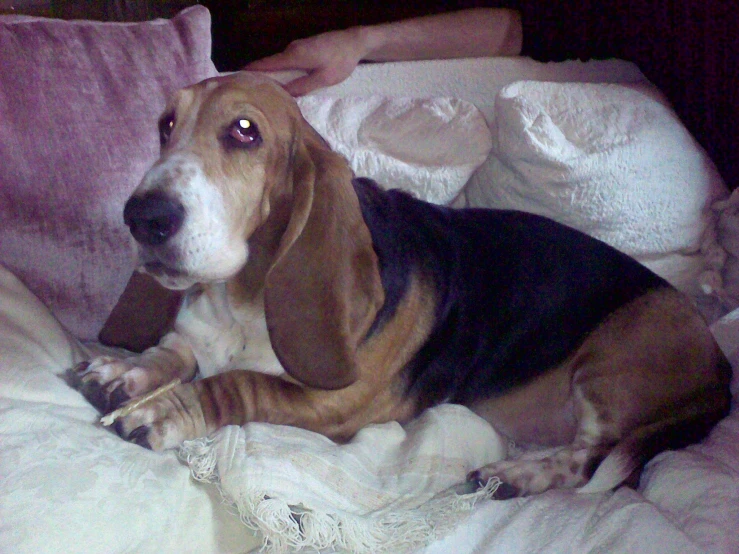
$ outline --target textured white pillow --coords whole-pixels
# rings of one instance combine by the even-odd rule
[[[333,149],[346,157],[357,176],[372,178],[385,188],[399,188],[410,192],[419,198],[439,204],[449,203],[456,198],[475,170],[486,160],[491,148],[491,135],[483,115],[472,103],[450,98],[404,98],[376,95],[339,98],[312,96],[300,98],[298,102],[305,118],[328,142]]]
[[[465,192],[468,205],[522,210],[542,214],[588,233],[631,255],[683,290],[698,295],[707,272],[719,271],[723,258],[716,254],[715,217],[709,208],[712,202],[728,193],[712,162],[654,88],[648,85],[625,85],[521,81],[505,86],[496,99],[492,153],[488,161],[473,178]]]

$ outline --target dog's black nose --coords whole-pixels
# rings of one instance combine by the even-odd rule
[[[124,210],[124,222],[129,228],[131,233],[138,242],[147,245],[154,246],[162,244],[177,233],[183,223],[185,215],[185,210],[182,204],[160,194],[151,193],[141,197],[132,197],[126,203]]]

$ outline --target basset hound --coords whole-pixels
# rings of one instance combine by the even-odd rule
[[[471,472],[467,480],[481,486],[494,476],[502,481],[497,498],[528,495],[554,488],[610,489],[633,477],[654,454],[700,440],[729,411],[731,369],[691,300],[637,262],[596,239],[542,217],[513,211],[446,208],[420,201],[403,192],[383,190],[368,179],[354,177],[345,159],[333,152],[302,117],[296,103],[280,86],[263,76],[241,73],[206,80],[176,94],[160,120],[161,155],[126,204],[123,217],[138,245],[141,267],[167,288],[187,291],[173,327],[155,347],[123,360],[101,356],[76,369],[83,393],[106,412],[179,378],[181,383],[120,418],[114,426],[122,438],[158,451],[229,425],[256,421],[299,426],[344,442],[369,423],[409,420],[428,407],[444,402],[463,403],[516,443],[559,447],[548,454],[494,463]]]

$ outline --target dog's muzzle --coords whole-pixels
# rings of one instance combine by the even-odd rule
[[[137,242],[147,246],[155,246],[163,244],[178,232],[184,222],[185,214],[185,207],[180,203],[160,194],[151,193],[140,197],[131,197],[126,203],[124,210],[124,221]]]

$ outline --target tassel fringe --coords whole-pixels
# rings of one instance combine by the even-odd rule
[[[467,494],[459,494],[452,488],[442,492],[418,508],[396,512],[360,515],[343,512],[328,513],[300,505],[295,506],[277,498],[271,497],[268,491],[247,488],[238,498],[229,497],[220,486],[217,464],[217,455],[211,439],[199,439],[184,443],[180,452],[180,458],[187,462],[195,480],[217,485],[226,503],[236,506],[241,522],[264,538],[260,552],[272,554],[319,550],[331,548],[345,550],[356,554],[403,553],[419,549],[449,533],[475,506],[479,501],[491,498],[501,482],[492,479],[483,489]]]

